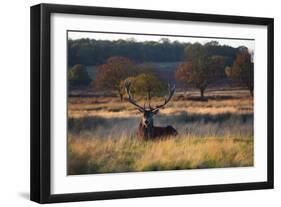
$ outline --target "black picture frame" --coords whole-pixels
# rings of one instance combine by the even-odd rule
[[[43,203],[95,200],[127,198],[155,196],[160,196],[186,194],[204,193],[264,189],[271,189],[274,185],[274,157],[273,136],[274,108],[273,97],[274,93],[273,84],[274,79],[273,73],[274,51],[273,47],[274,41],[274,20],[271,18],[219,15],[187,13],[162,11],[143,10],[111,8],[80,6],[45,4],[40,4],[31,7],[31,60],[30,58],[31,66],[31,150],[30,155],[31,159],[30,190],[30,200]],[[208,185],[198,186],[175,187],[114,191],[98,192],[91,192],[68,194],[50,194],[50,171],[51,167],[50,156],[51,142],[50,144],[51,116],[50,111],[51,104],[50,78],[51,80],[50,68],[50,30],[50,15],[53,13],[59,13],[124,17],[144,18],[204,22],[232,23],[254,25],[262,25],[267,26],[268,41],[267,56],[268,60],[267,71],[268,78],[267,83],[267,91],[268,95],[267,100],[267,110],[268,115],[267,124],[268,129],[267,136],[267,181],[263,182],[255,182],[231,184]]]

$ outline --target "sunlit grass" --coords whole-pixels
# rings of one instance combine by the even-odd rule
[[[253,98],[249,95],[247,90],[241,90],[239,91],[235,91],[221,92],[220,96],[225,98],[215,100],[217,99],[211,99],[207,101],[197,101],[189,100],[189,97],[197,97],[195,96],[186,96],[182,99],[180,94],[176,94],[172,101],[163,109],[161,111],[162,114],[172,114],[184,112],[205,114],[206,113],[215,115],[222,113],[235,113],[240,114],[253,113]],[[133,106],[132,106],[125,101],[121,102],[118,97],[112,98],[85,98],[73,97],[69,98],[68,105],[68,113],[69,117],[97,116],[110,117],[121,117],[119,116],[128,117],[137,116],[138,114]],[[153,104],[158,104],[163,102],[163,98],[159,97],[154,97],[152,103]],[[206,96],[214,96],[217,92],[206,92]],[[142,105],[144,100],[139,100]],[[242,96],[236,96],[236,94],[240,94]]]
[[[153,141],[139,141],[135,136],[141,115],[132,105],[125,101],[121,103],[118,97],[69,97],[68,102],[68,174],[84,174],[164,170],[236,167],[253,166],[254,161],[253,150],[253,99],[247,90],[224,90],[220,91],[206,91],[205,95],[209,97],[208,101],[197,101],[198,91],[187,93],[189,94],[176,93],[171,102],[154,117],[154,124],[158,126],[172,125],[178,132],[179,136]],[[160,97],[153,97],[153,104],[160,104],[164,99]]]
[[[78,137],[70,136],[68,146],[68,174],[82,174],[105,173],[137,171],[172,170],[187,169],[210,168],[253,166],[253,140],[252,136],[244,137],[200,137],[182,136],[174,138],[170,138],[153,141],[147,141],[145,142],[139,141],[133,137],[127,137],[124,135],[120,137],[104,139],[84,137]]]

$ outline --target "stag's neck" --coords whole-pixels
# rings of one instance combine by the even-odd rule
[[[146,125],[146,126],[141,123],[139,125],[139,129],[142,133],[145,138],[152,138],[154,133],[153,128],[154,130],[153,122],[148,125]]]

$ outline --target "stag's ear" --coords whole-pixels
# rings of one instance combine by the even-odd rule
[[[155,109],[153,112],[154,116],[155,115],[159,112],[159,109]]]
[[[139,112],[143,113],[144,111],[140,108],[138,108]]]

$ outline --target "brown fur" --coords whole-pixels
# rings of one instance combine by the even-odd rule
[[[178,132],[171,126],[170,125],[165,127],[151,126],[145,126],[141,123],[140,123],[138,128],[137,135],[138,139],[143,140],[153,140],[169,136],[177,136],[178,134]]]

